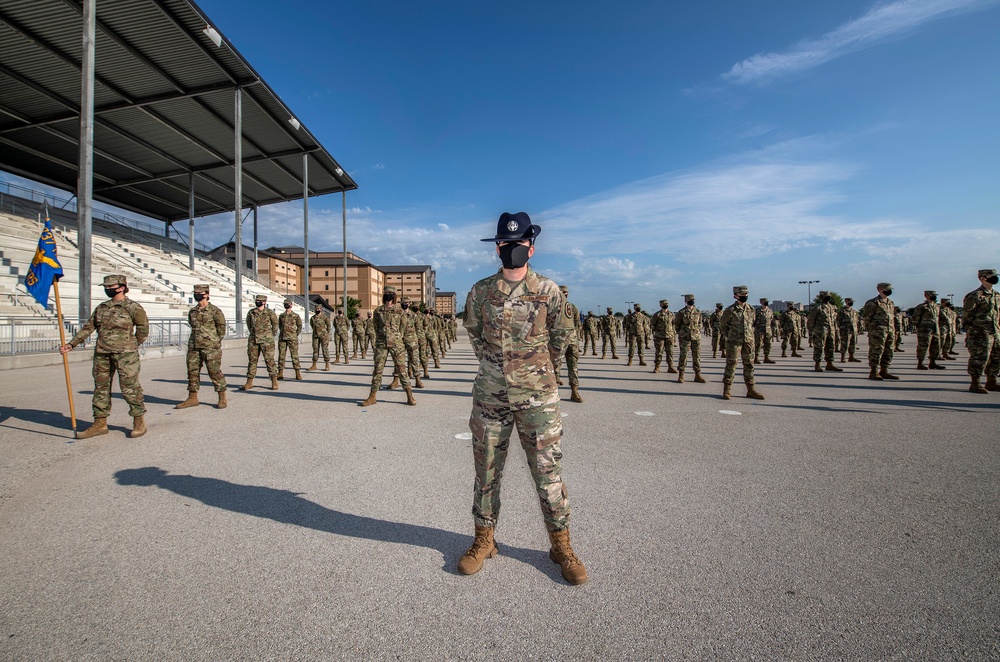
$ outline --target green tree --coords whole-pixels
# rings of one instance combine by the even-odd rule
[[[835,292],[831,291],[829,293],[831,297],[831,302],[838,310],[842,308],[844,304],[843,298],[839,294]],[[820,298],[819,293],[814,297],[813,304],[818,304],[823,303]]]
[[[362,302],[358,299],[351,297],[347,297],[347,307],[346,314],[349,319],[354,319],[358,317],[358,310]],[[340,307],[343,307],[343,295],[340,302]]]

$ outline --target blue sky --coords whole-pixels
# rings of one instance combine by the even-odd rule
[[[1000,267],[1000,0],[803,1],[666,3],[660,2],[359,2],[198,0],[200,6],[360,185],[348,198],[348,248],[377,264],[430,263],[437,269],[439,288],[464,293],[499,265],[490,245],[477,241],[492,234],[501,211],[526,211],[543,227],[533,267],[571,288],[571,298],[586,310],[638,300],[650,309],[664,296],[678,309],[682,293],[694,292],[703,307],[732,300],[731,285],[749,284],[752,298],[804,300],[806,278],[861,301],[873,296],[876,281],[893,281],[898,304],[913,306],[925,288],[960,295],[975,288],[978,267]],[[261,246],[301,243],[301,202],[261,209]],[[340,250],[340,195],[310,201],[310,248]],[[231,216],[198,221],[198,239],[218,244],[232,236]]]

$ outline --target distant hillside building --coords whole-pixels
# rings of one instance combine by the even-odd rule
[[[398,265],[384,266],[377,267],[385,274],[385,285],[395,286],[400,296],[406,295],[415,302],[424,302],[427,307],[435,308],[436,286],[436,273],[430,265]]]
[[[442,315],[451,316],[456,313],[456,292],[444,292],[438,291],[436,294],[435,310]]]

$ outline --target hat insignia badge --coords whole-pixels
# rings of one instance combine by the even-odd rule
[[[510,220],[512,221],[509,221],[506,227],[507,227],[508,231],[513,232],[517,230],[518,228],[518,224],[516,221]]]

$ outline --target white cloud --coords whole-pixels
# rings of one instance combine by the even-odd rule
[[[860,50],[909,32],[928,22],[958,13],[979,10],[996,4],[997,0],[898,0],[877,4],[862,16],[846,23],[818,38],[803,40],[786,51],[757,54],[736,64],[721,78],[737,84],[760,82],[807,70],[846,54]]]

